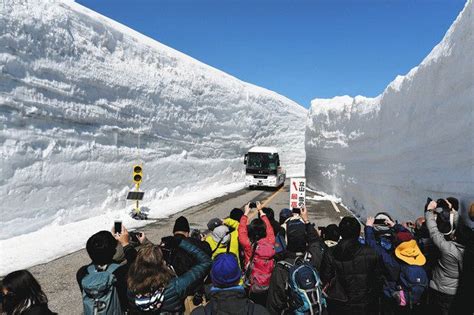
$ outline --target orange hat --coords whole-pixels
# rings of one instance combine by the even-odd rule
[[[426,258],[422,253],[415,240],[412,240],[403,242],[395,248],[395,253],[396,257],[410,265],[423,266],[426,262]]]

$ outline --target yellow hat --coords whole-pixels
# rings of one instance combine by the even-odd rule
[[[412,240],[403,242],[395,248],[395,253],[396,257],[410,265],[423,266],[426,262],[426,258],[422,253],[415,240]]]

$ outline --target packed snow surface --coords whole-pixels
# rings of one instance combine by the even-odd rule
[[[0,231],[0,274],[48,260],[81,247],[93,232],[111,227],[113,218],[125,218],[132,205],[125,200],[127,192],[132,188],[132,164],[143,163],[145,200],[143,204],[151,209],[150,217],[163,217],[192,204],[242,186],[244,172],[243,155],[251,147],[256,145],[277,147],[288,175],[302,175],[304,171],[304,123],[307,111],[296,103],[271,91],[246,83],[159,43],[71,1],[39,0],[0,0],[0,138],[1,154],[0,192],[1,208]]]
[[[440,198],[451,196],[458,197],[466,204],[474,199],[474,36],[473,1],[469,0],[443,39],[422,62],[405,76],[399,76],[376,98],[342,96],[331,99],[314,99],[308,115],[305,141],[306,153],[306,176],[310,187],[341,197],[344,203],[363,218],[385,209],[400,219],[412,219],[423,215],[423,208],[427,197]]]

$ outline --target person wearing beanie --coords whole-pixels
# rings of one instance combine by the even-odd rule
[[[322,258],[322,252],[326,251],[327,247],[319,236],[313,225],[310,222],[308,212],[306,208],[302,208],[300,214],[291,215],[284,221],[291,220],[296,220],[285,225],[286,230],[287,242],[286,252],[282,256],[282,261],[294,266],[296,259],[308,259],[310,264],[318,271]],[[271,314],[279,314],[284,310],[288,308],[288,296],[286,288],[288,281],[288,271],[283,263],[277,263],[274,269],[271,277],[267,300],[267,308]]]
[[[440,251],[440,257],[432,272],[432,278],[429,283],[430,293],[433,309],[438,314],[449,314],[459,285],[460,273],[462,269],[465,244],[462,244],[462,238],[456,239],[456,232],[453,233],[454,237],[446,239],[446,233],[441,232],[436,218],[440,213],[436,215],[434,212],[441,207],[444,211],[446,201],[442,199],[437,201],[431,201],[428,205],[425,214],[425,219],[431,238]]]
[[[182,216],[179,216],[175,221],[175,223],[173,229],[173,234],[182,234],[186,236],[187,237],[189,237],[190,228],[189,223],[186,217]]]
[[[173,236],[174,236],[182,240],[184,239],[189,242],[193,245],[197,247],[209,256],[211,256],[211,250],[210,246],[206,242],[193,238],[189,237],[190,229],[189,222],[185,216],[179,216],[175,221],[173,228]],[[178,248],[169,249],[167,258],[167,262],[173,267],[177,275],[180,276],[186,272],[196,263],[195,259],[191,256],[187,254],[187,252],[177,247]]]
[[[213,314],[217,315],[224,314],[246,314],[265,315],[270,313],[262,306],[254,303],[248,299],[244,288],[239,284],[242,274],[239,264],[235,255],[230,253],[221,253],[215,257],[210,274],[212,282],[212,286],[210,290],[210,301],[204,306],[199,306],[192,311],[191,315],[198,315]]]
[[[332,278],[337,275],[337,281],[344,284],[344,290],[348,300],[344,303],[333,300],[329,296],[327,299],[329,314],[377,314],[378,296],[381,289],[381,268],[379,257],[374,249],[359,242],[361,226],[359,222],[356,218],[349,216],[345,216],[339,223],[339,228],[341,239],[332,251],[325,251],[321,267],[320,274],[323,284],[329,284]]]

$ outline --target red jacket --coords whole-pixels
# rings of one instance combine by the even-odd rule
[[[240,220],[240,223],[238,229],[238,234],[239,242],[244,250],[245,257],[245,261],[244,265],[245,267],[248,263],[252,254],[252,245],[249,239],[248,234],[248,230],[247,226],[248,222],[248,217],[245,215],[243,215]],[[259,240],[258,243],[263,242],[268,242],[271,244],[275,244],[275,237],[274,232],[269,220],[266,215],[262,215],[261,218],[264,223],[266,227],[266,237]]]

